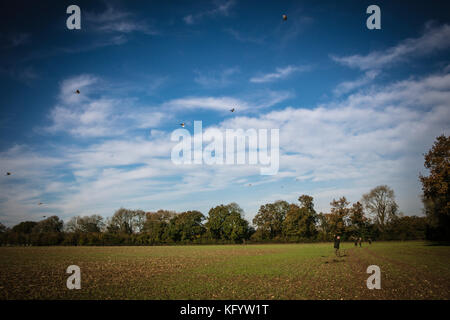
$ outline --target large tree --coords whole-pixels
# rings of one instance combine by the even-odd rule
[[[340,235],[344,234],[349,221],[350,208],[348,208],[349,203],[345,197],[342,197],[337,200],[333,199],[334,200],[330,203],[331,207],[331,213],[328,215],[330,230],[333,236],[336,235]]]
[[[427,218],[431,228],[431,233],[428,234],[429,238],[433,239],[450,240],[450,154],[450,138],[444,135],[440,135],[436,140],[434,144],[427,154],[424,155],[425,161],[424,166],[430,171],[428,176],[419,175],[422,183],[423,197]]]
[[[123,208],[119,208],[114,214],[111,218],[108,223],[107,230],[114,233],[122,233],[127,234],[138,233],[143,230],[146,215],[144,211],[140,210],[131,210]]]
[[[293,240],[310,239],[315,237],[317,233],[315,225],[317,219],[317,215],[314,209],[313,200],[312,196],[305,195],[299,196],[300,206],[293,204],[290,205],[285,219],[283,223],[283,233],[286,238]]]
[[[364,215],[364,210],[363,205],[359,202],[355,202],[350,209],[350,214],[349,218],[350,226],[350,231],[353,235],[354,236],[360,237],[365,235],[366,231],[367,221],[366,217]]]
[[[220,205],[210,209],[208,216],[208,221],[204,224],[209,234],[213,239],[230,240],[237,242],[248,238],[249,236],[250,230],[248,222],[243,217],[243,211],[235,202],[227,205]]]
[[[31,221],[23,221],[25,222],[20,222],[20,223],[12,227],[12,231],[14,232],[26,234],[30,234],[33,230],[33,229],[37,224],[37,222]]]
[[[52,216],[38,222],[33,228],[33,232],[40,233],[58,233],[62,231],[63,227],[63,221],[58,217],[56,216]]]
[[[176,215],[176,211],[162,210],[162,209],[155,212],[146,212],[146,218],[143,229],[143,232],[148,235],[151,243],[156,243],[165,242],[169,237],[168,231],[168,227],[170,222]]]
[[[193,210],[195,211],[188,211],[178,214],[170,221],[169,228],[169,234],[170,238],[174,241],[190,241],[194,240],[202,235],[205,229],[202,223],[205,218],[201,212]]]
[[[367,212],[369,216],[375,224],[380,231],[383,232],[386,230],[386,224],[394,218],[396,217],[398,210],[398,206],[395,200],[395,196],[394,192],[391,188],[386,185],[382,185],[376,187],[369,192],[363,195],[362,201]]]
[[[73,217],[65,224],[65,229],[70,232],[75,232],[96,233],[100,232],[104,229],[105,225],[104,221],[102,216],[98,215],[93,215],[89,216],[85,216],[83,217],[79,216]]]
[[[289,202],[279,200],[273,203],[269,203],[261,206],[259,210],[257,215],[253,218],[253,223],[258,229],[258,231],[263,239],[272,239],[282,234],[282,226],[287,212],[289,208]]]

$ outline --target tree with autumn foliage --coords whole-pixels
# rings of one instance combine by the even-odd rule
[[[349,232],[353,235],[351,236],[360,237],[365,237],[367,230],[367,219],[364,214],[364,209],[362,204],[358,201],[358,202],[354,203],[350,209],[349,214],[349,222],[350,226],[349,227]]]
[[[430,171],[428,176],[419,175],[422,183],[423,197],[424,205],[429,227],[427,231],[427,238],[434,240],[450,240],[450,192],[449,188],[450,178],[450,138],[444,135],[437,137],[435,142],[431,149],[424,156],[425,161],[424,166]]]
[[[334,200],[330,203],[331,207],[331,213],[329,214],[329,218],[330,230],[333,235],[342,235],[345,233],[348,222],[350,210],[348,207],[349,203],[345,197],[342,197],[337,200],[333,199]]]
[[[306,195],[301,195],[298,200],[302,204],[299,206],[295,204],[290,204],[284,221],[283,222],[283,233],[286,239],[290,241],[308,240],[315,239],[317,232],[315,224],[317,219],[317,215],[314,209],[313,197]]]

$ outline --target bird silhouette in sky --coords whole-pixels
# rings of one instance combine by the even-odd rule
[[[10,172],[6,172],[6,176],[8,176],[12,174]]]
[[[75,94],[80,94],[80,90],[77,89],[75,92],[77,93]]]
[[[230,109],[231,112],[234,112],[235,110],[235,108]]]
[[[287,15],[285,14],[283,14],[282,17],[285,22],[287,19]]]
[[[183,127],[185,127],[185,123],[181,123],[181,125],[180,123],[181,127],[185,128]]]

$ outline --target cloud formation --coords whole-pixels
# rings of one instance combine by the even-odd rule
[[[35,150],[25,146],[16,146],[0,154],[0,160],[3,166],[13,173],[10,179],[1,179],[0,184],[5,193],[0,203],[1,218],[7,225],[21,220],[37,218],[44,213],[56,213],[64,218],[81,214],[97,214],[108,215],[121,206],[151,210],[163,207],[177,210],[192,208],[207,211],[213,202],[239,201],[234,192],[248,196],[246,186],[251,182],[264,196],[263,202],[280,199],[294,201],[300,192],[311,194],[315,198],[317,210],[328,211],[331,198],[343,195],[356,202],[362,194],[379,184],[387,184],[395,189],[401,210],[408,214],[420,214],[420,189],[417,177],[423,166],[422,153],[429,149],[437,135],[450,130],[450,73],[437,73],[418,78],[413,78],[373,87],[368,91],[358,91],[340,101],[334,101],[308,109],[297,106],[228,118],[217,125],[205,126],[203,130],[242,128],[280,128],[280,173],[270,177],[259,176],[259,166],[244,165],[240,166],[174,165],[170,159],[170,151],[174,144],[170,139],[170,130],[157,126],[147,135],[127,135],[131,127],[119,127],[124,135],[109,135],[107,140],[94,140],[84,144],[71,146],[61,145]],[[87,97],[73,103],[80,107],[79,112],[66,110],[69,114],[55,115],[56,106],[51,113],[60,129],[81,137],[117,131],[117,120],[122,118],[121,109],[112,97],[101,97],[97,100]],[[233,102],[249,107],[255,102],[221,97],[189,98],[170,100],[162,105],[189,109],[210,108],[220,111]],[[62,81],[61,92],[70,92],[75,84],[84,84],[83,91],[89,90],[89,85],[100,81],[97,77],[84,75]],[[255,198],[241,203],[251,218],[262,203]],[[298,187],[281,192],[274,191],[273,186],[283,182],[297,183]],[[177,110],[170,108],[160,112],[163,118]],[[210,195],[209,201],[200,201],[197,195]],[[35,205],[39,200],[47,204],[45,208]],[[174,204],[174,198],[181,200]]]
[[[258,83],[263,83],[272,82],[278,80],[284,79],[293,74],[293,73],[309,71],[311,67],[307,66],[296,66],[288,65],[290,66],[276,68],[276,71],[272,73],[269,73],[252,77],[249,82]]]
[[[211,18],[217,16],[228,16],[232,7],[233,7],[235,3],[234,0],[227,0],[229,1],[220,2],[216,2],[215,6],[212,9],[197,13],[198,14],[192,14],[186,15],[183,19],[183,20],[186,24],[191,25],[200,22],[202,19],[207,18]]]
[[[383,50],[374,51],[366,55],[358,55],[360,54],[339,57],[331,54],[331,58],[335,61],[346,66],[363,70],[380,69],[397,63],[406,61],[411,58],[424,56],[450,47],[450,26],[446,24],[438,26],[428,23],[425,28],[425,32],[420,37],[407,39],[402,41],[396,45]]]

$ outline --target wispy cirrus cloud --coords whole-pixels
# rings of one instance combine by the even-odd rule
[[[353,68],[357,68],[361,70],[381,69],[382,68],[393,65],[395,63],[406,61],[411,58],[423,56],[434,53],[440,50],[448,49],[450,46],[450,25],[446,24],[438,26],[428,23],[425,27],[425,31],[420,37],[407,39],[402,41],[396,45],[388,48],[382,51],[381,50],[372,52],[366,55],[358,55],[360,54],[339,57],[335,55],[331,55],[331,58],[335,61],[343,65]]]
[[[90,138],[97,137],[111,137],[121,135],[133,130],[154,127],[165,117],[170,117],[169,115],[165,116],[155,108],[145,108],[137,106],[132,100],[124,98],[111,96],[106,97],[105,91],[110,87],[103,80],[95,76],[87,74],[71,77],[61,82],[58,98],[58,102],[51,110],[49,117],[51,124],[46,127],[36,129],[53,134],[60,132],[65,132],[73,136],[78,137]],[[76,94],[76,90],[80,90],[80,94]]]
[[[30,43],[31,38],[31,34],[29,33],[22,32],[20,33],[16,33],[6,34],[0,35],[0,39],[4,40],[3,48],[6,49],[14,48],[25,45]]]
[[[0,203],[1,220],[10,225],[24,219],[37,219],[43,214],[54,213],[66,219],[73,215],[97,213],[108,216],[121,206],[150,210],[160,208],[183,209],[190,207],[205,211],[216,202],[240,201],[233,192],[242,194],[243,207],[250,212],[250,219],[260,203],[255,198],[245,203],[244,198],[251,198],[242,186],[251,180],[265,195],[264,201],[282,199],[295,202],[300,189],[314,196],[317,210],[327,211],[332,197],[344,195],[353,201],[378,184],[388,184],[396,191],[401,210],[408,214],[420,214],[420,187],[417,181],[417,175],[423,167],[422,153],[429,149],[437,135],[449,130],[450,73],[439,73],[375,86],[369,91],[358,91],[341,101],[331,102],[311,108],[291,107],[255,114],[239,115],[210,126],[223,130],[229,128],[280,128],[280,173],[274,177],[257,179],[259,168],[252,166],[176,166],[170,160],[170,151],[174,143],[170,139],[170,130],[159,128],[149,136],[112,135],[106,140],[96,140],[73,146],[52,144],[55,149],[51,151],[16,146],[0,154],[2,166],[13,172],[12,179],[1,179],[0,184],[3,194]],[[70,104],[72,111],[83,105],[94,110],[84,109],[65,125],[68,129],[76,123],[81,123],[80,128],[91,123],[96,127],[103,127],[112,132],[120,122],[108,122],[103,119],[121,119],[124,111],[115,104],[99,106],[116,98],[106,96],[97,101],[91,98]],[[192,110],[204,108],[222,109],[235,102],[252,109],[254,102],[228,98],[210,97],[205,98],[185,98],[168,101],[158,108],[163,110],[165,105]],[[286,180],[297,181],[296,192],[274,192],[275,183]],[[95,76],[79,76],[78,81],[85,84],[84,91],[98,83]],[[211,196],[207,202],[192,198],[200,193]],[[76,80],[64,82],[70,92]],[[47,203],[46,207],[36,206],[37,201]],[[106,111],[100,115],[94,111]],[[174,198],[181,200],[173,203]]]
[[[265,90],[267,91],[249,94],[241,98],[226,96],[186,97],[171,100],[166,102],[161,105],[161,110],[175,110],[179,111],[194,110],[208,110],[226,112],[233,108],[237,108],[241,112],[247,112],[251,113],[261,109],[267,108],[275,105],[290,98],[293,96],[290,92],[284,91],[275,91]]]
[[[29,85],[35,80],[39,78],[39,76],[36,70],[33,66],[21,66],[20,65],[16,66],[0,67],[0,74],[5,74],[16,80],[26,84]]]
[[[352,91],[358,88],[366,85],[370,83],[379,75],[379,71],[373,70],[369,70],[371,71],[366,71],[364,75],[360,77],[355,80],[341,82],[334,90],[335,95],[341,95]]]
[[[246,110],[250,108],[250,104],[238,98],[228,97],[224,97],[187,97],[176,99],[171,100],[163,104],[162,108],[167,108],[181,110],[197,110],[201,109],[205,110],[222,111],[227,111],[238,105],[240,110]]]
[[[262,35],[254,36],[245,34],[240,31],[237,30],[232,28],[226,28],[224,31],[229,34],[235,39],[240,42],[245,43],[249,43],[260,44],[264,43],[264,41],[267,36],[268,35]]]
[[[233,0],[227,0],[229,1],[220,2],[216,2],[214,6],[214,8],[199,13],[186,15],[183,19],[183,20],[186,24],[191,25],[197,23],[203,19],[206,18],[211,18],[217,16],[228,16],[231,10],[235,3],[235,1]]]
[[[149,26],[147,22],[138,19],[135,13],[120,10],[110,5],[108,5],[106,10],[98,14],[90,12],[86,13],[86,21],[90,24],[99,32],[128,34],[134,32],[139,32],[150,35],[156,35],[160,33],[154,28]]]
[[[228,68],[218,71],[205,71],[207,72],[194,71],[197,75],[194,80],[197,83],[204,87],[209,88],[222,88],[227,86],[232,83],[232,77],[240,72],[240,69],[237,67],[231,67],[233,68]]]
[[[308,71],[312,68],[309,66],[295,66],[289,65],[289,66],[281,68],[282,67],[276,68],[275,72],[260,75],[252,77],[249,82],[258,83],[263,83],[270,82],[287,78],[289,76],[295,73]]]

